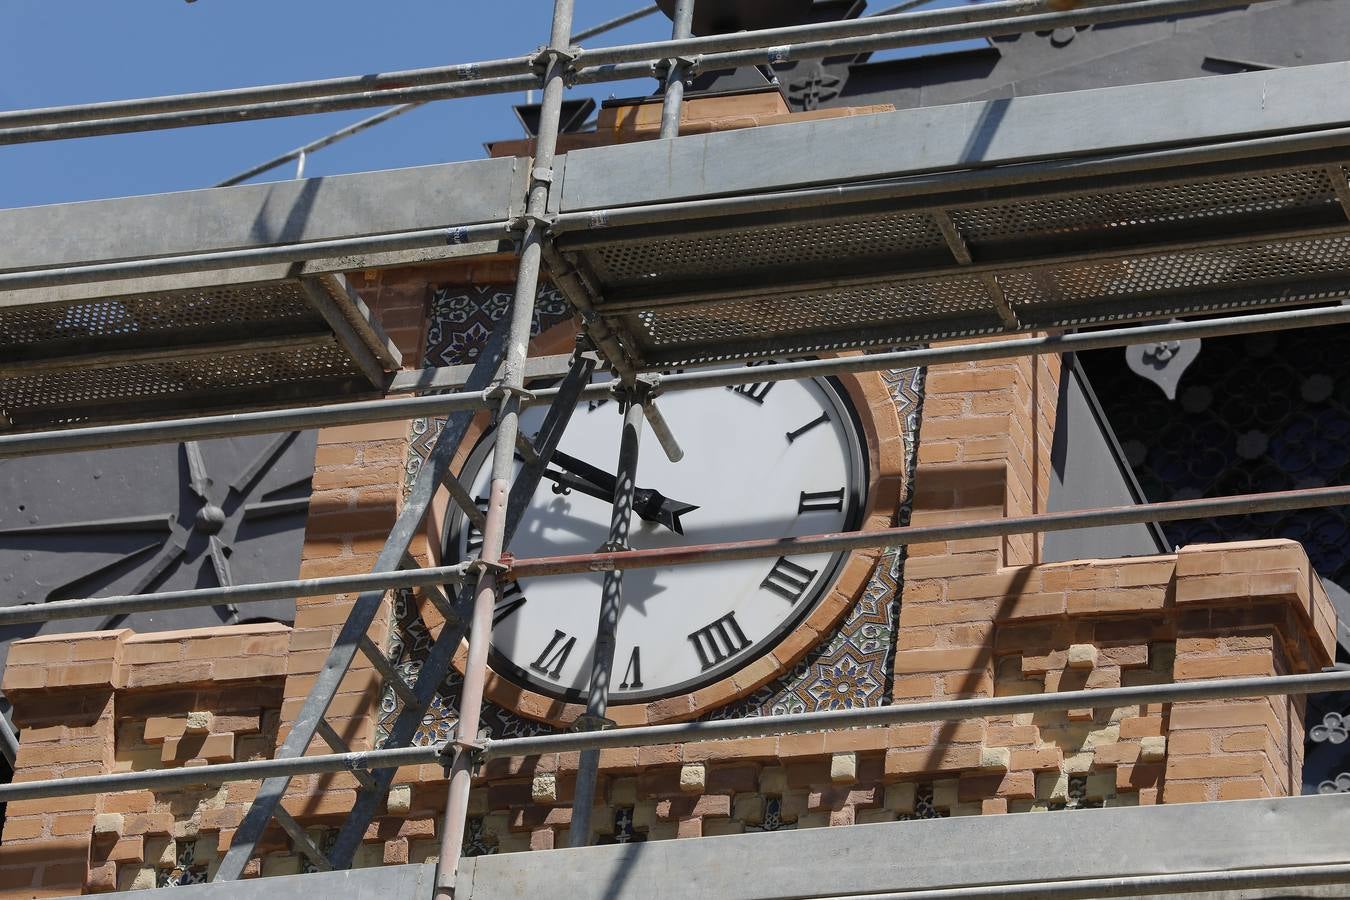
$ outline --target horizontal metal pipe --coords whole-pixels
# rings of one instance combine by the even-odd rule
[[[1051,11],[957,24],[882,33],[880,29],[861,36],[825,39],[803,37],[782,46],[766,48],[762,41],[754,47],[726,52],[706,52],[699,57],[698,64],[701,69],[719,69],[840,55],[844,56],[941,43],[997,37],[1028,32],[1080,27],[1146,18],[1162,18],[1248,6],[1269,0],[1141,0],[1137,2],[1113,3],[1064,11]],[[888,23],[908,16],[880,16],[849,20],[850,24]],[[590,62],[585,53],[576,63],[582,68]],[[965,11],[980,10],[984,3],[967,7]],[[936,13],[918,13],[910,17]]]
[[[0,291],[48,287],[92,282],[209,271],[259,265],[294,262],[353,254],[387,252],[444,246],[450,244],[504,239],[510,236],[509,223],[502,222],[457,227],[435,228],[385,234],[190,254],[53,268],[0,273]]]
[[[462,64],[210,91],[22,110],[0,112],[0,129],[150,116],[154,114],[253,105],[279,101],[328,98],[346,95],[370,95],[387,90],[480,83],[516,76],[527,77],[539,84],[533,55],[524,55]],[[572,36],[573,43],[607,32],[656,12],[658,7],[652,5],[606,22]]]
[[[910,704],[904,705],[558,734],[487,741],[482,755],[486,759],[553,753],[803,733],[920,722],[953,721],[977,717],[1081,708],[1279,695],[1295,695],[1350,689],[1350,670],[1309,674],[1205,681]],[[210,765],[195,768],[107,774],[0,785],[0,802],[145,789],[162,789],[193,784],[216,784],[281,776],[429,764],[440,761],[441,745]]]
[[[801,45],[808,43],[842,42],[854,39],[885,35],[912,34],[944,27],[955,27],[1018,18],[1036,22],[1040,16],[1060,14],[1052,4],[1043,0],[1012,0],[1008,2],[981,3],[912,13],[872,16],[845,20],[661,41],[646,42],[583,50],[575,63],[577,69],[630,62],[702,57],[701,62],[722,54]],[[1083,14],[1128,15],[1127,8],[1141,5],[1136,2],[1086,3],[1078,12]],[[1183,11],[1214,7],[1206,4],[1249,5],[1248,0],[1240,4],[1227,0],[1182,0],[1186,5]],[[1037,25],[1026,30],[1039,30],[1045,26]]]
[[[935,889],[831,896],[828,900],[956,900],[960,898],[1000,898],[1004,900],[1037,900],[1043,898],[1058,900],[1092,900],[1110,897],[1136,897],[1198,892],[1268,889],[1298,886],[1350,884],[1350,864],[1309,864],[1293,866],[1060,880],[1056,881],[997,884]]]
[[[1139,18],[1176,15],[1269,1],[1263,0],[1142,0],[1138,2],[1105,4],[1067,12],[1045,12],[1047,3],[982,4],[893,16],[881,16],[771,30],[630,45],[581,52],[572,63],[575,83],[598,83],[650,76],[666,59],[695,56],[715,48],[752,47],[703,55],[699,65],[714,68],[796,59],[818,58],[849,52],[861,52]],[[0,114],[0,145],[201,125],[536,89],[540,83],[538,75],[515,72],[525,57],[429,69],[241,89]],[[1025,9],[1037,10],[1032,15],[992,18]],[[769,42],[781,39],[796,42],[775,46]]]
[[[920,703],[818,712],[568,733],[489,741],[484,758],[520,757],[594,749],[628,748],[713,740],[749,738],[866,727],[961,720],[966,718],[1060,711],[1067,709],[1277,695],[1292,695],[1350,689],[1350,672],[1339,671],[1308,674],[1204,681]]]
[[[26,800],[138,790],[161,790],[198,785],[210,785],[263,779],[268,777],[341,772],[433,763],[438,760],[439,746],[417,746],[380,750],[218,764],[197,767],[82,776],[0,785],[0,803]]]
[[[181,590],[148,594],[65,600],[0,608],[0,626],[37,622],[175,609],[242,604],[284,599],[366,591],[431,586],[461,581],[468,566],[467,562],[450,566],[421,568],[388,573],[372,573],[270,582],[201,589]]]
[[[509,576],[516,579],[752,559],[784,557],[873,548],[887,548],[924,543],[1148,523],[1350,505],[1350,485],[1285,491],[1038,514],[962,523],[809,535],[775,540],[760,540],[625,551],[613,551],[518,560],[512,563]]]
[[[408,103],[419,103],[463,97],[518,92],[538,88],[539,81],[534,75],[521,75],[505,78],[487,78],[447,84],[438,84],[319,97],[311,99],[271,101],[232,106],[213,106],[205,108],[93,119],[66,123],[30,125],[0,129],[0,145],[30,143],[285,117]]]
[[[160,113],[180,112],[226,106],[238,106],[372,93],[393,89],[466,83],[511,76],[534,76],[533,61],[528,55],[480,62],[248,87],[22,110],[0,112],[0,129],[34,126],[64,124],[90,120],[140,117]]]
[[[828,359],[792,361],[771,366],[694,371],[661,377],[660,388],[663,392],[739,385],[752,378],[757,382],[789,380],[859,372],[1109,348],[1165,340],[1178,340],[1350,324],[1350,307],[1337,306],[1323,309],[1303,309],[1199,321],[1112,329],[1086,333],[878,353]],[[489,407],[479,393],[456,393],[160,421],[98,426],[58,431],[0,436],[0,459],[15,456],[200,439],[437,416],[464,409]],[[589,385],[582,393],[585,398],[606,397],[618,380]],[[526,405],[552,402],[556,388],[539,389]]]
[[[1199,339],[1319,327],[1350,325],[1350,305],[1324,308],[1284,310],[1276,312],[1193,321],[1176,322],[983,343],[964,344],[821,359],[793,360],[769,366],[757,366],[751,371],[741,368],[693,371],[661,376],[658,385],[662,392],[741,385],[750,377],[757,383],[832,376],[894,368],[921,367],[1023,356],[1057,354],[1114,348],[1158,341]]]

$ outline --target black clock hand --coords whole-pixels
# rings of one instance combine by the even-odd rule
[[[582,493],[612,502],[615,489],[615,477],[592,465],[555,449],[552,459],[564,472],[545,471],[543,476],[563,487],[575,489]],[[668,498],[658,491],[646,488],[637,488],[634,492],[634,510],[643,520],[663,525],[677,534],[683,534],[681,516],[700,507]]]

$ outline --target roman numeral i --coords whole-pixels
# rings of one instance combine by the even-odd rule
[[[737,622],[733,611],[688,636],[698,656],[703,671],[710,669],[750,646],[750,642]]]

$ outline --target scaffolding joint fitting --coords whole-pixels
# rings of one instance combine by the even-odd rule
[[[678,56],[653,62],[653,73],[659,78],[664,79],[668,77],[673,68],[678,68],[683,80],[686,81],[690,78],[699,74],[703,59],[703,55],[695,55],[691,56]]]
[[[522,401],[532,401],[536,399],[536,395],[533,391],[501,382],[497,382],[482,391],[481,398],[484,403],[510,396]]]
[[[611,730],[618,727],[616,721],[601,715],[583,713],[576,718],[571,727],[572,732],[587,732]]]
[[[565,66],[565,72],[569,82],[575,77],[575,70],[574,63],[583,50],[578,46],[571,46],[565,49],[545,45],[538,48],[531,60],[531,64],[536,74],[544,78],[549,68],[555,61],[561,63]]]
[[[468,564],[467,571],[479,577],[483,575],[491,573],[500,577],[509,571],[509,566],[501,562],[491,562],[480,558],[473,560]]]
[[[487,749],[486,744],[480,741],[473,741],[461,739],[456,735],[442,744],[439,752],[440,762],[445,776],[449,777],[457,759],[463,754],[468,757],[470,769],[477,770],[481,764],[483,756]]]
[[[536,214],[527,212],[511,218],[508,224],[509,230],[516,232],[524,232],[530,227],[538,227],[547,231],[557,222],[557,214]]]

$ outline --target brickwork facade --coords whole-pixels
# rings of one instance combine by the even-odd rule
[[[1137,705],[815,734],[604,751],[592,835],[595,842],[652,840],[919,818],[1288,795],[1298,792],[1303,740],[1300,700],[1278,698]],[[1043,563],[1036,535],[915,545],[907,552],[890,693],[896,703],[1317,671],[1334,657],[1334,612],[1301,547],[1285,540],[1191,547],[1159,557]],[[122,631],[17,641],[2,683],[22,731],[17,780],[200,765],[269,756],[287,733],[355,597],[300,598],[294,626],[241,626],[143,636]],[[255,782],[157,792],[144,791],[10,804],[0,849],[0,892],[17,897],[94,893],[196,880],[209,875],[254,796]],[[1043,512],[1047,503],[1060,371],[1055,356],[941,366],[928,371],[913,487],[913,524],[949,523]],[[411,457],[406,422],[321,430],[301,578],[369,571],[396,515]],[[494,760],[481,770],[471,800],[468,854],[546,849],[565,844],[578,756]],[[509,283],[515,275],[511,258],[488,258],[351,277],[408,361],[421,359],[430,297],[437,285]],[[356,865],[391,865],[434,858],[447,785],[438,765],[400,769],[383,814],[370,827]],[[322,847],[351,808],[357,782],[348,774],[295,778],[283,804]],[[329,710],[328,720],[353,750],[374,747],[381,684],[360,655]],[[297,873],[305,865],[278,828],[271,829],[248,875]],[[614,116],[610,131],[649,137],[646,111]],[[387,608],[370,635],[380,645],[390,624]],[[411,552],[429,561],[428,540],[419,535]]]

